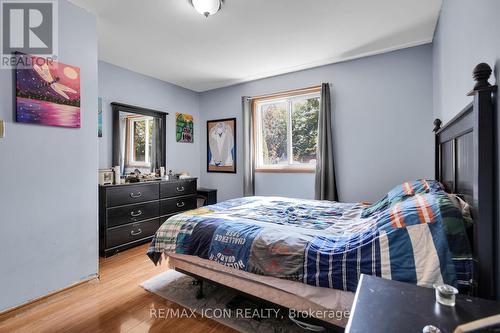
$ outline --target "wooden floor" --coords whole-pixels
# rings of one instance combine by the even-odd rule
[[[155,267],[146,255],[147,244],[100,261],[100,280],[95,280],[41,300],[31,305],[0,316],[0,332],[151,332],[179,332],[183,333],[200,332],[237,332],[232,329],[207,318],[180,318],[156,319],[150,317],[150,307],[180,309],[183,308],[160,297],[143,290],[139,285],[143,281],[160,273],[166,269],[165,265]]]

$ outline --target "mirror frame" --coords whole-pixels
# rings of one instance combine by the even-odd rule
[[[113,166],[119,166],[120,144],[119,112],[125,112],[134,113],[157,118],[160,118],[163,128],[163,134],[160,141],[162,156],[160,157],[161,165],[166,168],[166,118],[169,113],[146,108],[126,104],[115,102],[111,103],[113,113],[112,116],[113,129],[112,148],[112,158]]]

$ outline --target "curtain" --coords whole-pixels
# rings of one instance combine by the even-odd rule
[[[331,113],[331,107],[330,88],[328,83],[322,83],[320,107],[318,122],[318,134],[317,155],[317,159],[315,181],[315,200],[323,200],[338,201],[338,196],[336,184],[334,163],[333,148],[332,118]]]
[[[153,121],[152,128],[152,133],[151,156],[151,172],[155,172],[162,166],[162,162],[161,137],[161,118],[154,117],[149,121]]]
[[[121,173],[124,174],[126,170],[128,159],[126,148],[127,143],[129,139],[129,124],[126,118],[121,116],[119,118],[119,127],[120,131],[119,136],[120,136],[119,140],[120,140],[119,164],[121,169]]]
[[[253,122],[252,97],[242,97],[243,125],[243,133],[244,139],[243,145],[244,167],[244,173],[243,196],[251,196],[255,195],[255,181],[254,183],[255,165],[253,148]]]

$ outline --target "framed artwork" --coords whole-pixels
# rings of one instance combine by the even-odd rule
[[[236,118],[227,118],[207,121],[207,172],[236,173],[237,150],[236,143]]]
[[[188,114],[176,113],[176,141],[186,143],[193,143],[194,137],[194,133],[193,116]]]
[[[16,122],[29,123],[52,126],[57,126],[75,128],[80,128],[80,69],[77,67],[39,57],[17,53],[15,76],[16,86]]]
[[[98,97],[98,137],[101,138],[102,136],[102,97]]]

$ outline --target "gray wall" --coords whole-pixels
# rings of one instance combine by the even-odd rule
[[[314,181],[315,177],[314,173],[257,173],[255,177],[255,187],[256,195],[271,196],[279,196],[308,199],[314,199]]]
[[[99,139],[99,168],[108,168],[112,166],[112,119],[111,102],[119,102],[168,112],[167,123],[167,170],[171,169],[175,172],[182,171],[187,171],[193,176],[199,177],[200,159],[199,155],[201,138],[199,116],[199,94],[190,90],[122,68],[99,60],[99,95],[103,100],[103,137]],[[175,112],[186,113],[194,115],[194,143],[177,143],[175,137]]]
[[[206,172],[206,128],[202,125],[201,160],[201,181],[204,186],[218,188],[220,200],[242,196],[242,135],[241,96],[252,96],[317,85],[324,81],[334,84],[332,89],[335,151],[340,199],[344,201],[376,200],[396,184],[405,180],[433,176],[432,95],[432,51],[431,44],[407,49],[250,82],[202,93],[200,100],[200,119],[203,124],[210,119],[237,117],[238,174],[215,174]],[[313,175],[292,175],[283,180],[283,176],[257,175],[257,194],[284,193],[299,197],[312,197]]]
[[[1,223],[0,242],[1,281],[0,288],[0,311],[7,309],[67,286],[97,273],[98,265],[97,186],[98,149],[97,144],[97,43],[96,20],[91,14],[65,1],[59,0],[59,61],[80,67],[81,71],[81,129],[72,129],[22,124],[15,124],[13,117],[13,73],[9,70],[0,70],[0,118],[6,121],[6,138],[0,140],[0,219]]]
[[[474,66],[481,62],[487,62],[494,70],[494,76],[490,80],[491,84],[497,81],[500,76],[500,0],[445,0],[442,9],[433,45],[434,101],[434,116],[447,122],[472,100],[467,94],[472,88],[474,83],[471,77],[471,73]],[[496,131],[496,159],[499,160],[500,152],[500,146],[498,130],[500,126],[500,103],[497,104],[495,127]],[[496,199],[500,200],[499,192],[500,180],[498,166],[500,162],[496,162]],[[500,287],[500,274],[496,285]],[[497,260],[500,260],[500,253],[497,253]],[[500,215],[500,210],[497,215],[497,222]],[[500,201],[497,206],[500,209]],[[500,289],[498,295],[500,299]]]

